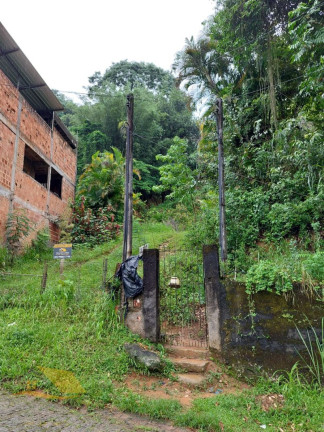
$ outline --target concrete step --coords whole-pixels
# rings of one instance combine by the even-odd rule
[[[208,358],[209,354],[209,352],[207,349],[191,347],[176,346],[166,345],[165,348],[166,352],[172,356],[175,357],[189,358],[196,359],[204,359]]]
[[[177,367],[184,369],[189,372],[204,373],[206,370],[209,363],[208,360],[197,359],[187,358],[181,358],[177,357],[169,356],[169,360]]]
[[[184,374],[178,374],[178,381],[181,383],[192,386],[200,386],[204,384],[205,379],[204,375],[191,373],[188,373]]]

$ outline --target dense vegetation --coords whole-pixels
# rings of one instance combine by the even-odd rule
[[[74,134],[78,136],[78,174],[80,175],[85,165],[91,162],[92,155],[97,151],[102,152],[106,150],[111,151],[113,147],[124,152],[125,144],[126,106],[126,95],[133,91],[135,100],[134,121],[134,157],[138,162],[141,169],[141,183],[136,184],[137,190],[141,192],[145,199],[151,196],[152,185],[158,182],[158,173],[155,158],[156,154],[166,152],[174,136],[188,139],[193,151],[199,135],[197,126],[192,117],[192,113],[189,107],[190,101],[187,95],[176,87],[175,79],[171,73],[163,70],[151,64],[122,61],[108,68],[103,76],[98,72],[89,78],[88,97],[84,97],[84,103],[79,107],[61,94],[57,93],[67,108],[62,117],[64,121]]]
[[[214,110],[216,95],[224,99],[224,134],[227,217],[229,249],[233,257],[238,250],[253,246],[262,239],[276,242],[290,237],[314,247],[312,240],[320,233],[323,220],[323,169],[324,165],[323,128],[323,44],[324,40],[323,17],[320,3],[316,1],[296,7],[298,2],[268,2],[264,1],[244,2],[225,0],[219,3],[218,11],[205,27],[205,35],[197,41],[188,40],[185,50],[179,53],[175,63],[175,67],[181,81],[195,91],[194,96],[198,102],[204,97],[210,109],[205,113],[198,156],[199,195],[205,227],[200,230],[199,238],[204,241],[209,237],[216,237],[211,221],[216,221],[217,198],[215,194],[217,181],[216,150]]]
[[[135,174],[134,178],[138,214],[145,211],[139,197],[151,207],[149,214],[159,220],[171,219],[179,226],[184,225],[190,230],[189,241],[195,245],[218,241],[218,193],[217,130],[215,118],[216,99],[221,96],[224,106],[225,193],[228,246],[228,271],[244,274],[255,262],[283,252],[291,262],[298,260],[299,270],[291,270],[290,283],[302,280],[308,271],[302,264],[308,253],[317,252],[315,264],[309,265],[317,282],[323,278],[318,270],[323,264],[322,246],[324,197],[323,175],[324,170],[323,121],[324,68],[323,51],[324,40],[322,3],[318,0],[301,3],[294,1],[281,2],[220,0],[214,14],[205,23],[200,39],[187,39],[185,48],[177,54],[174,65],[175,76],[151,64],[122,61],[111,66],[103,75],[97,72],[89,79],[88,95],[80,107],[65,99],[68,108],[63,119],[79,138],[78,171],[81,175],[78,190],[78,201],[82,195],[86,205],[95,212],[107,205],[112,206],[120,224],[122,212],[122,184],[115,179],[122,170],[123,159],[119,152],[124,152],[126,94],[131,91],[135,94],[135,129],[134,136]],[[155,210],[151,204],[165,201],[161,209]],[[288,271],[278,262],[277,274]],[[261,262],[261,271],[268,266]],[[114,156],[115,163],[107,162]]]
[[[182,406],[179,400],[179,389],[171,390],[174,379],[172,365],[165,359],[163,346],[150,344],[127,330],[116,312],[117,301],[106,290],[102,289],[103,257],[108,258],[108,274],[112,275],[122,253],[122,237],[90,248],[85,244],[74,247],[72,259],[65,262],[64,279],[60,276],[58,260],[51,259],[52,250],[47,250],[40,241],[23,256],[19,256],[11,268],[13,275],[1,275],[0,294],[0,388],[16,394],[20,393],[59,400],[76,407],[101,408],[111,404],[121,409],[160,419],[170,419],[177,424],[203,431],[259,431],[261,426],[271,431],[320,431],[323,425],[323,402],[324,394],[315,380],[312,386],[305,382],[297,365],[287,374],[282,372],[268,379],[260,377],[253,387],[243,389],[239,387],[234,394],[226,391],[226,382],[231,371],[219,364],[220,372],[210,374],[204,387],[191,391],[196,398],[191,406]],[[165,366],[149,387],[144,375],[148,374],[147,370],[136,367],[123,348],[123,343],[138,342],[155,350],[165,361]],[[146,240],[153,248],[167,242],[172,247],[183,245],[183,233],[161,223],[146,224],[141,227],[141,235],[135,239],[134,250]],[[42,291],[39,276],[43,272],[44,258],[48,263],[48,276],[46,289]],[[224,389],[223,393],[201,398],[211,386],[220,389]],[[130,390],[127,384],[136,383],[136,392]],[[150,389],[150,397],[139,394]],[[34,274],[34,278],[20,274]],[[140,229],[137,221],[134,229]],[[163,393],[171,399],[163,399]]]
[[[0,380],[3,387],[14,392],[39,389],[60,397],[58,390],[43,373],[44,368],[73,372],[86,391],[70,399],[71,404],[99,407],[112,402],[121,409],[163,418],[204,431],[225,430],[280,430],[313,431],[323,429],[323,339],[316,339],[319,363],[314,365],[311,352],[308,366],[311,376],[315,368],[318,373],[311,384],[305,381],[297,363],[289,373],[261,380],[252,388],[237,395],[222,395],[206,399],[197,399],[189,409],[183,409],[177,400],[149,400],[128,390],[123,383],[128,374],[134,370],[122,347],[123,343],[140,339],[126,330],[116,313],[117,302],[102,287],[102,257],[108,255],[108,275],[112,275],[122,255],[122,241],[118,234],[122,227],[124,175],[124,150],[126,119],[126,95],[132,91],[135,97],[134,168],[134,202],[135,216],[134,249],[148,242],[152,248],[164,244],[199,247],[203,244],[217,242],[219,237],[218,202],[217,128],[215,119],[216,99],[222,97],[224,105],[224,138],[226,218],[229,255],[223,271],[244,279],[249,296],[260,290],[275,291],[278,295],[291,290],[296,282],[323,301],[324,259],[323,245],[324,185],[323,110],[324,106],[323,3],[319,1],[218,0],[214,15],[207,20],[200,39],[187,39],[185,48],[175,58],[174,75],[151,64],[122,61],[113,65],[103,74],[96,72],[89,80],[88,94],[80,106],[58,93],[66,107],[62,119],[78,138],[78,183],[75,203],[61,221],[63,241],[72,239],[74,244],[73,258],[65,267],[64,279],[60,277],[57,263],[50,259],[46,291],[39,288],[44,259],[49,259],[51,252],[47,248],[48,234],[40,232],[25,255],[13,258],[19,249],[19,241],[31,233],[29,223],[24,214],[12,213],[7,224],[7,249],[0,249],[1,282],[0,287]],[[265,394],[283,397],[284,405],[262,410],[262,399]],[[9,266],[14,273],[35,274],[35,278],[12,276],[6,273]],[[162,380],[171,377],[169,363],[160,374]]]

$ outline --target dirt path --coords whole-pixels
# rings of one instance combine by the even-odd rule
[[[138,415],[122,413],[114,409],[108,409],[89,413],[84,410],[77,410],[66,407],[59,403],[55,403],[42,399],[36,399],[32,397],[10,395],[4,392],[0,391],[0,432],[138,432],[142,431],[153,432],[188,432],[190,429],[178,428],[173,426],[169,423],[164,422],[152,421]]]

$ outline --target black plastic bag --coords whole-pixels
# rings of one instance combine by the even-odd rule
[[[126,301],[129,298],[133,298],[139,296],[143,291],[143,281],[137,273],[137,270],[139,259],[141,259],[138,255],[132,256],[127,259],[121,265],[116,275],[123,283]]]

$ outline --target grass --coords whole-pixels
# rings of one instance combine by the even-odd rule
[[[119,317],[115,310],[117,305],[111,300],[110,296],[101,289],[102,279],[103,258],[108,257],[108,277],[114,274],[117,261],[121,262],[122,248],[122,237],[108,244],[98,246],[92,249],[77,246],[73,251],[73,258],[65,263],[64,280],[60,279],[59,262],[51,259],[51,252],[41,257],[30,258],[31,253],[18,259],[10,272],[24,274],[42,274],[43,259],[48,260],[48,280],[45,292],[41,294],[39,277],[5,277],[0,279],[0,377],[3,387],[13,392],[27,390],[32,381],[34,387],[58,394],[54,385],[47,379],[39,368],[44,367],[72,371],[87,392],[74,401],[99,406],[111,401],[113,390],[112,381],[121,381],[128,372],[130,365],[123,348],[123,343],[139,340],[137,336],[130,334],[119,321]],[[144,239],[153,248],[177,235],[172,229],[161,224],[147,224],[134,241],[134,252]]]
[[[259,431],[262,424],[270,431],[324,431],[323,405],[323,390],[302,383],[295,371],[286,377],[270,381],[261,381],[252,389],[237,395],[220,395],[206,399],[197,399],[191,408],[183,409],[177,400],[152,400],[136,394],[125,387],[124,380],[133,367],[122,348],[125,342],[140,341],[139,337],[132,334],[121,324],[115,309],[116,305],[107,293],[101,289],[103,258],[108,258],[108,277],[114,273],[116,263],[121,261],[122,247],[122,237],[91,249],[83,246],[73,249],[73,259],[65,263],[64,280],[60,279],[58,262],[52,259],[51,252],[40,254],[31,251],[24,257],[19,258],[11,269],[12,273],[33,273],[41,275],[44,260],[48,260],[48,281],[46,291],[41,294],[39,277],[0,277],[0,386],[13,393],[24,391],[41,390],[58,398],[68,393],[70,397],[67,402],[73,405],[86,405],[89,409],[101,407],[111,403],[123,410],[148,415],[153,418],[168,419],[179,425],[189,426],[202,431]],[[151,248],[167,243],[171,247],[183,243],[184,234],[160,223],[140,225],[135,221],[134,240],[134,253],[141,244],[148,243]],[[283,394],[285,402],[282,408],[263,411],[259,396],[270,393]],[[169,374],[168,367],[164,373]]]
[[[255,432],[264,429],[272,432],[279,431],[318,432],[324,429],[324,418],[323,414],[324,398],[324,392],[315,387],[308,385],[299,380],[296,366],[290,373],[271,379],[260,378],[259,382],[250,390],[246,390],[239,394],[223,394],[213,397],[195,399],[192,406],[188,409],[183,409],[177,401],[167,400],[156,400],[148,399],[125,390],[116,395],[114,402],[121,410],[147,415],[156,419],[169,419],[179,426],[186,426],[200,431]],[[283,401],[281,405],[277,404],[267,405],[263,403],[264,398],[272,398],[278,397]]]
[[[250,250],[247,255],[244,250],[244,256],[240,256],[240,261],[235,268],[234,278],[247,284],[247,292],[254,292],[268,290],[274,291],[280,294],[291,291],[295,287],[299,287],[310,297],[314,297],[321,301],[324,299],[324,252],[320,250],[314,252],[304,249],[305,245],[299,245],[293,240],[287,240],[277,244],[262,242],[255,248]],[[226,273],[231,274],[230,264],[227,263]],[[244,266],[244,271],[239,271],[243,269]]]
[[[298,334],[304,345],[306,349],[307,355],[306,357],[300,355],[310,374],[315,381],[318,386],[324,385],[324,318],[322,318],[321,333],[320,337],[311,325],[311,330],[307,330],[307,337],[304,337],[298,328],[297,329]],[[316,344],[313,344],[312,340],[313,338]]]
[[[184,425],[207,431],[260,431],[263,424],[267,431],[320,431],[324,426],[323,409],[324,395],[316,390],[301,385],[296,382],[290,383],[285,387],[282,382],[272,383],[268,381],[261,381],[254,388],[239,395],[221,395],[215,398],[199,399],[195,401],[192,409],[178,417],[177,424]],[[282,395],[285,402],[282,407],[273,407],[266,411],[262,410],[262,396],[271,394]]]

